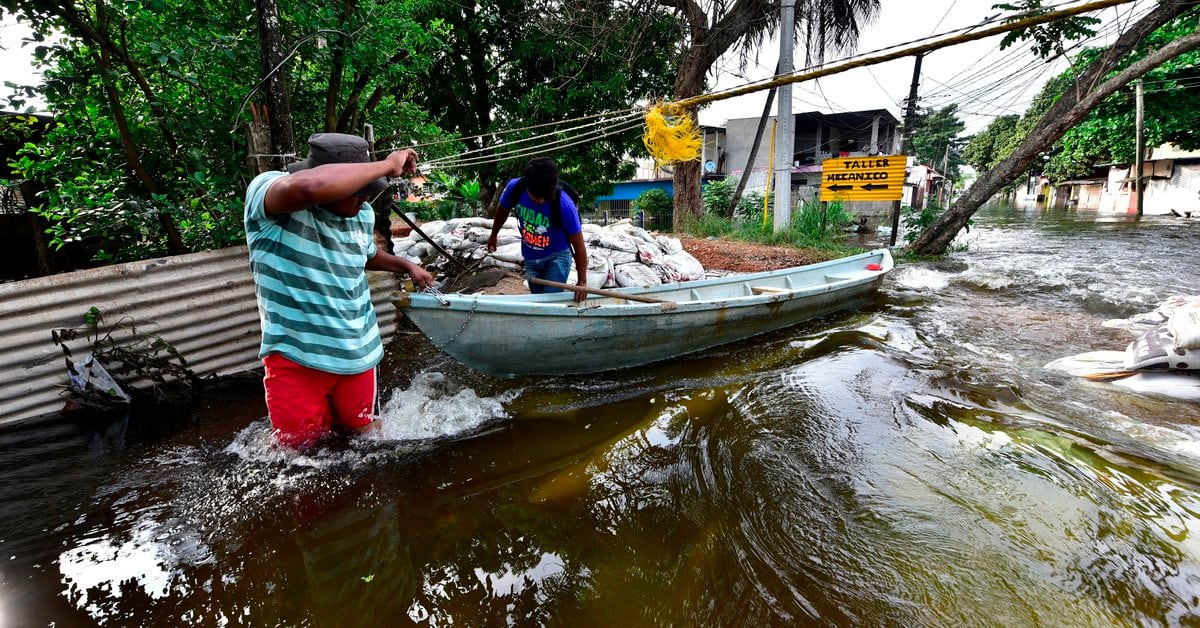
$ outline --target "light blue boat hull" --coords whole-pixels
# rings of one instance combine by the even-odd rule
[[[624,288],[613,291],[676,302],[673,310],[656,304],[593,296],[577,307],[571,293],[508,295],[444,295],[446,306],[433,295],[421,293],[403,295],[394,302],[441,350],[476,370],[502,376],[541,374],[558,375],[591,373],[652,363],[784,328],[814,317],[859,306],[871,296],[894,263],[888,249],[880,250],[812,265],[746,275],[641,288]],[[868,270],[868,264],[879,264],[879,270]]]

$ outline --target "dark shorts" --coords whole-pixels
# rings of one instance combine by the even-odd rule
[[[534,277],[562,283],[566,282],[571,267],[572,253],[570,248],[538,259],[524,261],[524,276],[528,280]],[[563,292],[560,288],[529,284],[530,292],[534,294]]]

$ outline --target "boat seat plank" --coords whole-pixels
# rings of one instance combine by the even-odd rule
[[[825,274],[825,281],[828,283],[835,283],[845,281],[859,279],[870,276],[874,273],[863,272],[858,273],[832,274]]]
[[[789,289],[769,286],[754,286],[750,288],[754,295],[769,294],[782,294],[792,292]]]

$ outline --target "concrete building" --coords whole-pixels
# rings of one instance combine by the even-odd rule
[[[1200,217],[1200,151],[1184,151],[1170,144],[1153,149],[1143,164],[1142,179],[1147,187],[1143,196],[1143,213],[1147,215],[1187,215]],[[1105,213],[1136,213],[1135,179],[1132,164],[1098,164],[1091,177],[1063,182],[1056,185],[1049,200],[1052,207],[1090,209]]]
[[[794,114],[791,181],[793,201],[800,202],[817,196],[821,179],[821,165],[824,160],[836,157],[865,156],[894,154],[898,151],[900,122],[886,109],[835,113],[809,112]],[[765,192],[767,174],[771,165],[770,134],[775,119],[773,115],[768,121],[754,164],[747,163],[760,118],[729,119],[726,125],[728,173],[733,176],[748,176],[746,191]],[[890,211],[891,203],[854,203],[852,211],[858,215],[878,214]]]

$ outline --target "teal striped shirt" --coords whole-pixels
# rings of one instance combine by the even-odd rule
[[[260,358],[276,352],[303,366],[335,374],[358,374],[375,367],[382,359],[383,349],[364,266],[377,252],[373,237],[375,214],[366,202],[355,217],[344,218],[316,206],[289,214],[268,215],[263,207],[267,188],[286,172],[274,171],[258,175],[247,188],[244,216],[251,270],[254,277],[262,331]]]

